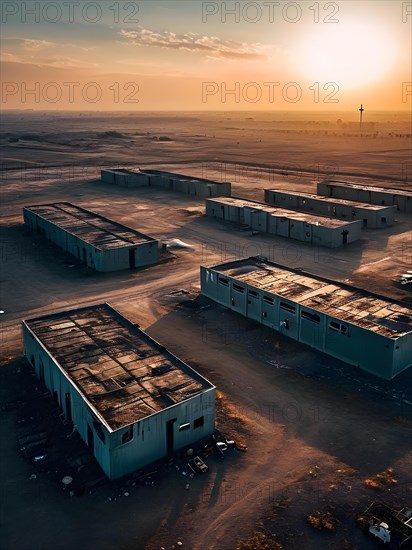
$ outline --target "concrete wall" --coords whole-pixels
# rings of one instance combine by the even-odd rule
[[[34,368],[37,376],[45,385],[57,401],[68,420],[72,421],[82,439],[90,448],[104,472],[111,479],[119,478],[168,455],[166,428],[168,420],[176,419],[173,425],[174,451],[192,444],[214,432],[215,418],[215,389],[211,388],[205,392],[153,415],[134,424],[132,428],[132,439],[122,444],[122,436],[130,428],[123,428],[112,432],[107,429],[97,411],[94,411],[67,375],[24,323],[22,324],[25,355]],[[195,427],[195,420],[203,417],[203,425]],[[190,423],[190,428],[180,431],[179,426]],[[91,443],[90,431],[93,435]]]
[[[37,376],[45,385],[57,401],[67,419],[73,423],[84,442],[88,444],[89,436],[88,431],[92,430],[94,443],[92,451],[106,475],[110,476],[110,462],[109,443],[110,433],[101,420],[86,404],[85,400],[70,379],[58,365],[52,357],[33,335],[23,322],[23,335],[25,355],[34,368]]]
[[[231,182],[214,183],[213,181],[205,181],[194,178],[185,178],[178,175],[168,174],[152,174],[149,170],[147,173],[150,180],[150,185],[161,187],[168,190],[182,193],[207,198],[205,197],[231,196]]]
[[[216,200],[210,199],[206,199],[205,203],[206,215],[209,217],[215,217],[215,218],[242,224],[242,223],[246,223],[245,218],[245,212],[244,208],[238,205],[234,204],[229,204]]]
[[[30,228],[38,232],[78,259],[83,262],[89,267],[101,272],[109,272],[131,268],[129,250],[134,251],[135,263],[134,267],[140,267],[153,264],[159,262],[158,241],[154,240],[145,242],[135,245],[110,249],[98,249],[86,242],[66,231],[62,228],[44,219],[28,209],[23,209],[24,222]]]
[[[380,377],[389,380],[412,365],[412,333],[395,339],[385,337],[358,326],[284,298],[273,293],[269,293],[245,283],[237,282],[235,277],[230,277],[225,274],[219,274],[218,269],[200,267],[201,292],[218,303],[274,329],[283,334]],[[238,291],[233,285],[244,288],[243,293]]]
[[[167,442],[167,422],[172,420],[173,428],[173,451],[189,446],[206,437],[214,432],[215,418],[215,390],[211,389],[204,393],[162,411],[135,423],[131,429],[133,434],[132,439],[126,443],[122,444],[122,435],[131,428],[124,428],[112,433],[110,439],[110,477],[113,479],[121,477],[145,466],[168,455]],[[195,428],[195,420],[203,418],[203,425]],[[178,428],[190,424],[187,429],[182,430]]]
[[[320,225],[312,225],[312,244],[320,246],[325,246],[331,248],[336,248],[345,244],[349,244],[360,239],[362,227],[362,222],[358,220],[342,227],[327,227]]]
[[[130,187],[137,187],[150,185],[165,188],[163,189],[201,197],[231,196],[231,182],[220,182],[206,181],[196,178],[184,177],[178,174],[156,173],[158,171],[148,171],[130,172],[118,170],[111,170],[105,169],[101,171],[101,178],[103,182]]]
[[[337,227],[332,227],[325,225],[318,225],[317,220],[305,219],[290,219],[286,217],[284,211],[272,211],[270,207],[266,209],[265,205],[257,203],[256,206],[229,204],[219,200],[207,199],[205,203],[207,216],[239,223],[243,223],[255,230],[301,241],[320,246],[335,248],[359,240],[361,236],[362,223],[359,219]]]
[[[109,170],[101,170],[101,178],[103,182],[129,187],[134,187],[149,186],[149,176],[141,172],[137,172],[116,170]]]
[[[317,193],[325,196],[361,202],[365,202],[378,205],[390,206],[395,205],[398,211],[412,213],[412,194],[407,191],[401,194],[392,193],[390,189],[386,189],[382,188],[378,190],[368,189],[367,187],[347,185],[346,187],[344,183],[336,183],[324,181],[317,184]]]
[[[106,183],[114,184],[115,182],[115,172],[111,170],[101,170],[101,180]]]
[[[265,201],[269,204],[284,208],[288,208],[294,210],[327,216],[333,218],[351,221],[356,220],[361,220],[363,227],[374,228],[386,227],[394,224],[395,218],[395,206],[390,206],[383,207],[379,210],[367,208],[363,208],[358,205],[343,204],[338,202],[325,200],[324,196],[319,198],[313,197],[303,197],[287,192],[283,192],[265,189]]]

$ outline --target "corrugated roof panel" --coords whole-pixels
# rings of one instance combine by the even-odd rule
[[[113,429],[135,422],[148,415],[193,396],[213,386],[186,365],[151,340],[141,331],[115,313],[108,305],[103,305],[56,314],[49,317],[25,321],[27,325],[48,350],[83,394],[102,416],[108,425]],[[75,328],[74,332],[66,331]]]
[[[60,227],[98,249],[107,249],[137,245],[154,239],[116,222],[107,219],[92,212],[72,204],[63,202],[64,203],[53,203],[45,205],[37,205],[26,207],[26,209],[38,215],[48,221]]]
[[[351,323],[388,337],[395,338],[402,334],[412,331],[412,322],[411,309],[387,298],[375,295],[359,289],[353,288],[338,282],[334,282],[302,272],[288,269],[266,261],[250,258],[251,259],[232,262],[211,268],[225,275],[233,277],[253,287],[294,301],[312,309],[320,311],[331,316]]]

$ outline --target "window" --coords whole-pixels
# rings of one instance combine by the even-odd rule
[[[302,312],[301,310],[301,318],[312,321],[313,322],[317,324],[321,323],[320,322],[320,316],[316,314],[311,313],[303,310]]]
[[[127,443],[133,439],[133,424],[132,424],[123,432],[122,437],[122,444],[123,444]]]
[[[245,288],[235,283],[234,282],[232,286],[233,290],[234,290],[240,293],[244,293],[245,289]]]
[[[279,304],[280,309],[287,311],[291,313],[295,314],[296,310],[295,306],[291,305],[291,304],[283,302],[280,302],[280,306]]]
[[[344,335],[348,335],[348,328],[346,325],[333,321],[332,320],[329,324],[329,328]]]
[[[269,304],[273,305],[274,303],[274,299],[268,296],[264,295],[263,297],[263,301]]]
[[[195,419],[193,425],[194,429],[196,429],[200,427],[204,426],[204,416],[198,417],[200,418]]]
[[[224,279],[220,277],[219,276],[218,280],[220,284],[224,286],[228,286],[229,282],[227,279]]]
[[[189,429],[190,429],[190,423],[185,423],[179,426],[179,431],[185,431]]]

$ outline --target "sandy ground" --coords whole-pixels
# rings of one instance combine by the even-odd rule
[[[2,545],[9,549],[82,548],[169,549],[180,540],[184,549],[236,549],[237,541],[262,528],[272,533],[285,549],[346,548],[370,549],[376,546],[355,524],[355,518],[374,498],[398,507],[411,503],[411,380],[408,372],[391,382],[382,381],[277,334],[199,297],[198,266],[258,254],[290,266],[302,268],[410,302],[411,293],[393,281],[411,264],[410,218],[399,213],[394,228],[364,231],[360,242],[338,250],[319,249],[268,235],[259,235],[204,218],[202,201],[153,189],[134,190],[112,187],[96,180],[100,165],[114,163],[158,165],[199,175],[223,175],[234,182],[234,194],[262,200],[265,186],[314,191],[319,174],[312,170],[315,162],[323,166],[332,158],[341,172],[368,172],[374,182],[385,185],[407,186],[401,167],[407,163],[407,138],[387,136],[354,137],[339,135],[314,140],[318,127],[288,124],[287,132],[267,130],[271,122],[252,120],[250,132],[241,131],[247,120],[232,120],[229,128],[218,132],[218,124],[229,126],[225,119],[173,118],[140,120],[136,144],[108,146],[112,138],[93,138],[89,120],[45,119],[39,132],[34,120],[6,120],[5,135],[0,144],[10,169],[3,171],[1,220],[2,300],[0,404],[15,403],[2,412],[1,439]],[[48,401],[33,399],[36,382],[22,358],[20,320],[59,309],[107,301],[215,383],[221,394],[218,405],[218,428],[248,445],[246,454],[234,450],[224,458],[208,455],[209,473],[189,481],[174,467],[183,461],[164,467],[154,486],[133,485],[127,480],[102,484],[81,496],[69,497],[59,482],[67,472],[66,458],[73,450]],[[21,206],[67,199],[163,240],[178,238],[191,248],[170,250],[161,264],[141,270],[107,275],[91,273],[49,243],[27,231],[22,224]],[[48,460],[37,466],[17,452],[16,439],[23,429],[18,420],[34,411],[55,435]],[[304,521],[307,514],[329,511],[335,520],[335,532],[319,532]],[[130,132],[130,121],[102,118],[96,118],[96,134],[107,131]],[[374,489],[365,485],[364,480],[391,467],[398,483]],[[43,133],[44,140],[7,141],[11,134]],[[146,139],[147,135],[173,135],[176,141],[165,143]],[[406,132],[399,122],[387,124],[382,132]],[[74,133],[87,141],[74,150]],[[263,164],[267,169],[245,166],[240,163]]]

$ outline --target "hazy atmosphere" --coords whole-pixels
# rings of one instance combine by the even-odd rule
[[[6,550],[187,550],[362,550],[411,548],[412,540],[412,294],[412,2],[384,0],[326,2],[158,0],[80,1],[1,1],[0,274],[0,546]]]
[[[309,110],[340,109],[354,111],[362,101],[369,110],[410,110],[411,92],[411,8],[409,2],[382,0],[327,2],[204,2],[200,1],[86,2],[43,1],[39,2],[2,1],[2,27],[1,50],[3,87],[2,104],[5,109],[90,110],[201,110],[220,109],[243,110]]]

